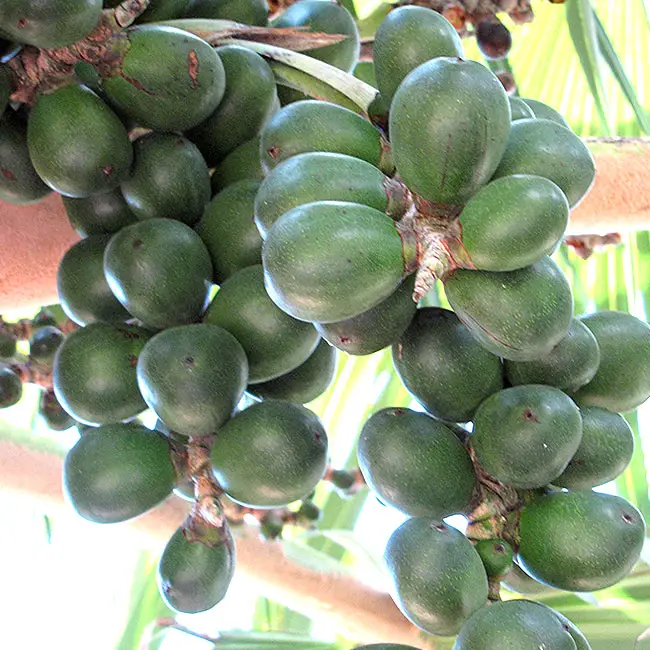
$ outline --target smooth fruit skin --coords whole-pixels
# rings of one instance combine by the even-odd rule
[[[581,322],[589,328],[598,342],[600,350],[600,362],[596,375],[573,396],[580,405],[601,407],[614,412],[627,412],[635,409],[646,401],[650,395],[650,325],[626,312],[604,311],[581,317]]]
[[[129,207],[138,219],[163,218],[176,219],[190,226],[195,226],[211,196],[210,173],[206,163],[197,147],[186,138],[176,134],[154,132],[140,137],[133,143],[134,153],[134,163],[131,175],[121,185],[122,193]]]
[[[452,650],[541,650],[576,650],[576,645],[571,636],[553,610],[539,603],[525,600],[513,600],[492,603],[478,611],[468,620],[461,630]]]
[[[569,396],[554,387],[540,385],[525,385],[505,389],[488,397],[479,407],[473,418],[474,427],[470,439],[470,443],[482,468],[499,481],[517,488],[528,489],[546,486],[562,473],[578,448],[582,437],[582,419],[578,408]]]
[[[583,434],[580,446],[561,475],[553,480],[553,485],[576,490],[587,489],[601,485],[619,476],[629,466],[634,450],[634,436],[630,426],[622,416],[596,407],[583,407],[580,409],[583,422]]]
[[[574,492],[556,492],[542,496],[525,506],[520,515],[519,526],[520,543],[518,549],[518,562],[535,579],[560,589],[585,592],[598,590],[613,585],[629,573],[639,558],[645,538],[645,523],[641,514],[634,506],[621,497],[589,491]]]
[[[62,201],[70,224],[80,237],[87,237],[93,235],[114,234],[124,227],[137,221],[136,217],[128,206],[118,186],[112,190],[87,197],[77,198],[62,196]]]
[[[6,110],[0,117],[0,200],[19,205],[27,204],[39,201],[51,192],[51,188],[45,184],[37,173],[30,159],[27,143],[27,126],[10,110]]]
[[[115,71],[102,81],[102,88],[109,101],[127,116],[142,126],[163,131],[182,131],[197,125],[214,111],[224,95],[226,80],[223,66],[213,47],[200,38],[180,29],[157,25],[141,25],[128,29],[125,33],[127,42],[120,53],[123,57]]]
[[[335,374],[337,358],[337,349],[329,345],[327,341],[321,339],[313,353],[298,367],[287,373],[268,381],[249,385],[246,392],[262,399],[279,399],[302,404],[307,403],[317,398],[330,386]]]
[[[182,528],[177,529],[166,545],[158,563],[157,580],[161,596],[169,607],[181,613],[197,613],[210,609],[219,603],[225,596],[235,570],[236,557],[235,542],[229,527],[225,522],[223,529],[219,530],[220,539],[210,544],[203,543],[200,539],[191,539],[191,532],[185,533]]]
[[[507,359],[504,363],[506,376],[511,385],[534,384],[545,384],[553,386],[568,393],[573,393],[592,379],[598,370],[600,359],[600,349],[596,339],[589,329],[578,318],[573,318],[566,334],[551,350],[548,354],[532,361],[512,361]]]
[[[239,270],[223,283],[205,313],[204,322],[220,326],[235,336],[242,346],[248,359],[249,368],[248,381],[252,383],[267,381],[293,370],[306,361],[316,347],[320,338],[312,324],[292,318],[276,305],[269,297],[264,286],[264,270],[260,264]]]
[[[291,209],[307,203],[326,200],[346,201],[367,205],[383,212],[389,212],[388,179],[374,166],[367,162],[351,156],[328,152],[310,152],[291,157],[273,169],[263,181],[255,200],[255,221],[262,237],[266,236],[269,230],[278,218]]]
[[[0,409],[7,408],[19,402],[22,396],[22,381],[14,371],[9,367],[4,364],[0,364]]]
[[[366,482],[385,504],[392,506],[410,516],[440,519],[449,515],[462,512],[469,506],[477,479],[469,455],[455,434],[443,424],[426,414],[403,408],[389,407],[374,413],[364,424],[359,437],[357,452],[359,466]]]
[[[284,160],[300,153],[317,151],[341,153],[361,159],[378,167],[382,156],[382,145],[379,131],[367,120],[350,110],[333,104],[315,100],[304,100],[287,105],[272,117],[261,132],[260,151],[262,166],[267,172]]]
[[[102,425],[84,434],[67,454],[63,465],[63,484],[66,497],[80,516],[97,523],[116,523],[137,517],[155,506],[172,493],[176,478],[170,455],[169,441],[162,435],[137,424],[127,423]]]
[[[512,117],[512,121],[515,121],[519,119],[527,119],[536,117],[533,111],[525,101],[518,97],[510,96],[508,97],[510,104]]]
[[[234,416],[221,428],[212,448],[213,471],[218,482],[230,498],[238,502],[252,507],[267,508],[286,505],[311,493],[325,472],[328,445],[326,432],[318,417],[311,411],[300,405],[278,400],[267,400],[248,407]]]
[[[64,255],[59,264],[57,272],[57,292],[62,308],[70,319],[82,326],[96,321],[111,322],[124,322],[132,317],[115,297],[107,283],[104,273],[103,259],[106,246],[111,237],[110,235],[96,235],[85,238],[73,245]]]
[[[352,71],[358,60],[360,49],[360,36],[354,18],[344,6],[335,2],[324,2],[320,0],[304,0],[287,7],[272,25],[277,28],[285,28],[307,26],[309,31],[343,35],[348,36],[343,41],[327,46],[306,50],[305,54],[348,72]]]
[[[176,220],[164,219],[149,219],[124,228],[114,235],[107,245],[104,256],[104,271],[108,284],[117,298],[131,314],[153,329],[159,329],[198,321],[205,308],[211,283],[212,271],[210,256],[201,238],[188,226]]]
[[[235,21],[239,23],[264,27],[268,25],[269,7],[266,0],[191,0],[185,14],[185,18],[209,18]]]
[[[476,339],[491,352],[505,359],[527,361],[545,356],[566,335],[573,315],[573,300],[570,286],[562,270],[547,256],[532,265],[509,272],[493,272],[458,269],[444,280],[446,297],[459,318],[468,328]]]
[[[333,346],[349,354],[361,356],[371,354],[395,343],[410,324],[416,312],[417,304],[412,298],[415,282],[415,275],[406,277],[393,293],[373,307],[351,318],[331,323],[313,323],[319,334]]]
[[[38,97],[28,117],[27,140],[30,158],[37,173],[47,185],[64,195],[74,197],[82,197],[107,191],[115,187],[129,175],[133,159],[133,151],[126,129],[115,113],[89,88],[74,83]]]
[[[390,295],[401,283],[410,262],[408,253],[403,253],[403,243],[397,225],[390,217],[370,207],[348,202],[323,201],[303,205],[289,211],[276,221],[267,235],[262,252],[266,287],[270,297],[280,308],[299,320],[326,322],[338,321],[355,316],[372,307]]]
[[[230,185],[242,180],[263,181],[265,173],[261,163],[260,154],[260,144],[261,138],[259,134],[253,138],[242,144],[232,151],[216,166],[211,177],[211,187],[214,195]]]
[[[261,263],[262,240],[254,221],[254,202],[261,183],[256,180],[243,180],[233,183],[216,194],[205,207],[201,218],[194,228],[206,245],[212,262],[214,283],[220,284],[241,269]]]
[[[497,538],[492,539],[483,539],[476,542],[474,547],[481,558],[487,574],[491,578],[501,578],[512,568],[514,552],[512,547],[507,541]]]
[[[488,588],[487,577],[480,557],[466,537],[457,530],[441,522],[419,517],[414,517],[407,520],[392,533],[384,553],[384,561],[392,581],[392,596],[402,613],[414,624],[428,633],[443,636],[450,636],[458,633],[466,620],[486,603]]]
[[[569,125],[563,116],[556,110],[544,103],[538,100],[529,98],[520,98],[531,110],[534,118],[551,120],[571,130]]]
[[[501,360],[482,346],[452,311],[436,307],[426,307],[418,310],[405,332],[392,348],[393,363],[404,385],[432,416],[450,422],[464,422],[470,420],[483,400],[503,388],[503,370]]]
[[[13,40],[42,48],[56,48],[72,44],[88,35],[98,24],[101,18],[102,0],[43,0],[36,2],[27,2],[23,0],[4,0],[0,6],[0,23],[3,32]]]
[[[236,45],[228,45],[215,49],[221,61],[225,72],[226,84],[223,97],[213,112],[188,132],[187,136],[196,144],[210,166],[215,166],[239,146],[257,135],[272,113],[276,94],[275,78],[267,62],[257,53]]]
[[[145,410],[146,405],[137,386],[136,369],[138,358],[145,344],[151,336],[151,332],[137,326],[102,323],[92,323],[69,334],[58,350],[54,361],[53,384],[56,397],[68,413],[81,422],[89,424],[100,424],[117,422],[131,418]]]
[[[217,326],[208,324],[192,324],[167,329],[154,336],[143,349],[137,364],[137,380],[145,402],[169,428],[184,435],[204,435],[215,432],[229,418],[243,394],[248,380],[248,364],[243,348],[232,334]]]
[[[456,58],[438,57],[420,65],[407,75],[396,91],[390,106],[389,128],[395,165],[403,181],[410,189],[431,202],[452,205],[464,204],[493,175],[506,148],[511,120],[510,106],[504,89],[493,73],[479,63]]]
[[[595,165],[593,157],[587,147],[574,133],[554,121],[536,118],[518,120],[512,123],[506,149],[494,173],[494,178],[517,174],[532,174],[545,177],[557,184],[567,196],[570,205],[573,209],[587,193],[592,185],[595,177]]]
[[[440,14],[428,8],[413,6],[397,7],[387,15],[376,30],[373,46],[373,58],[377,87],[385,101],[389,103],[402,80],[414,69],[423,63],[437,57],[463,57],[463,49],[460,37],[449,21]]]
[[[479,189],[464,207],[458,219],[461,230],[461,239],[463,247],[475,268],[490,271],[508,271],[527,266],[539,260],[550,250],[554,249],[562,239],[569,220],[569,204],[562,190],[554,183],[543,177],[523,174],[518,174],[494,180]]]

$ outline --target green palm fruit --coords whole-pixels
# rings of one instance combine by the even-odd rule
[[[536,117],[532,109],[528,104],[528,103],[519,97],[509,96],[508,98],[510,102],[512,121],[523,119],[533,118]]]
[[[581,317],[581,322],[588,327],[597,340],[600,350],[600,363],[594,377],[573,395],[580,405],[604,408],[613,412],[623,412],[632,411],[645,402],[650,395],[650,326],[627,312],[604,311]]]
[[[158,329],[199,321],[207,301],[212,275],[212,269],[209,253],[200,237],[188,226],[176,220],[164,219],[148,219],[124,228],[112,237],[106,248],[104,258],[104,271],[109,286],[119,301],[134,316],[151,328]]]
[[[385,169],[386,159],[386,146],[379,131],[367,120],[350,110],[334,104],[315,100],[306,100],[296,102],[283,108],[270,119],[261,133],[260,151],[262,166],[267,172],[291,156],[312,151],[340,153],[359,158],[373,164],[389,174],[390,169]]]
[[[393,293],[373,307],[351,318],[331,323],[314,323],[318,333],[333,346],[352,355],[369,355],[397,342],[411,322],[416,312],[417,304],[412,297],[415,281],[415,274],[406,278]]]
[[[5,359],[11,359],[15,355],[16,351],[17,338],[12,334],[6,331],[0,326],[0,360]]]
[[[464,422],[470,420],[479,406],[487,397],[503,388],[503,368],[499,358],[484,348],[452,311],[436,307],[426,307],[417,310],[413,319],[401,338],[393,346],[392,353],[394,366],[407,389],[433,417],[450,422]]]
[[[476,483],[476,477],[470,457],[463,445],[451,430],[428,415],[403,408],[389,407],[374,413],[364,424],[359,437],[357,453],[360,470],[369,486],[385,504],[392,506],[410,516],[440,519],[449,515],[463,512],[469,507]]]
[[[582,632],[567,618],[557,611],[552,610],[555,615],[560,621],[573,640],[576,645],[576,650],[591,650],[591,646]]]
[[[103,260],[106,247],[111,238],[111,234],[90,236],[74,244],[64,255],[59,264],[57,272],[57,292],[64,311],[71,320],[82,326],[97,321],[120,323],[130,319],[130,315],[113,294],[105,278]]]
[[[252,265],[261,264],[262,240],[254,220],[254,201],[261,182],[255,180],[242,180],[231,184],[216,194],[205,207],[203,214],[195,229],[205,244],[211,258],[213,270],[213,281],[219,285],[238,271]]]
[[[378,88],[384,100],[390,103],[400,83],[410,72],[423,63],[437,57],[463,57],[463,48],[461,40],[453,25],[439,13],[428,8],[415,6],[403,6],[391,11],[380,24],[376,31],[373,46],[373,57]]]
[[[208,324],[194,324],[169,328],[157,334],[144,347],[137,364],[137,382],[145,402],[169,428],[184,435],[205,435],[217,431],[230,417],[244,392],[248,377],[248,363],[243,349],[235,337],[220,327]]]
[[[62,200],[70,224],[80,237],[87,237],[93,235],[112,234],[117,232],[122,228],[137,221],[136,216],[130,209],[119,188],[92,195],[88,197],[76,198],[63,196]]]
[[[208,18],[234,21],[242,24],[259,26],[263,27],[267,26],[269,14],[269,7],[266,0],[190,0],[188,8],[184,16],[188,18]]]
[[[511,385],[532,384],[547,384],[569,393],[574,392],[591,380],[597,372],[600,361],[600,350],[596,339],[589,329],[577,318],[573,318],[566,334],[551,350],[548,354],[532,361],[516,361],[506,360],[504,365],[507,379]]]
[[[567,395],[555,387],[540,385],[524,385],[504,389],[488,397],[478,408],[473,419],[474,426],[470,441],[477,459],[482,468],[499,481],[517,488],[528,489],[546,486],[562,473],[579,447],[582,435],[582,421],[579,409]]]
[[[97,523],[117,523],[139,516],[157,505],[172,493],[176,478],[171,458],[169,441],[161,434],[134,423],[104,424],[84,434],[70,450],[66,456],[63,468],[63,486],[68,500],[80,516]]]
[[[476,192],[463,208],[458,220],[461,231],[460,241],[474,268],[490,271],[510,271],[535,263],[561,242],[568,223],[569,213],[569,204],[562,190],[554,183],[543,177],[523,174],[518,174],[491,181]]]
[[[68,429],[76,424],[75,419],[69,415],[58,401],[53,389],[48,389],[43,392],[39,401],[39,414],[44,420],[49,429],[56,431],[63,431]]]
[[[511,545],[503,539],[496,538],[480,540],[473,546],[480,556],[487,574],[489,578],[501,579],[512,567],[513,563],[514,551]]]
[[[59,348],[55,358],[53,372],[53,384],[56,397],[68,413],[81,422],[91,424],[100,424],[117,422],[131,418],[147,408],[138,388],[136,374],[137,359],[152,333],[139,327],[104,323],[92,323],[69,334]]]
[[[372,207],[398,220],[406,212],[410,202],[408,190],[401,184],[387,177],[372,164],[354,157],[330,152],[310,152],[294,156],[284,161],[270,172],[263,181],[255,200],[255,222],[263,238],[278,218],[291,209],[310,202],[329,200],[353,202]]]
[[[492,72],[477,62],[447,57],[437,57],[419,66],[409,73],[399,86],[390,105],[389,128],[394,159],[398,173],[408,187],[428,201],[448,205],[462,205],[493,175],[506,148],[511,121],[510,106],[503,86]]]
[[[238,45],[221,46],[215,50],[223,65],[226,77],[225,91],[222,99],[213,112],[188,132],[187,136],[196,144],[210,166],[215,166],[239,146],[253,138],[259,133],[273,109],[276,95],[275,77],[271,69],[264,59],[258,54]]]
[[[413,623],[430,634],[449,636],[457,634],[466,620],[476,611],[483,607],[487,601],[488,587],[487,577],[480,557],[472,545],[462,533],[444,523],[426,518],[412,517],[399,526],[390,537],[384,553],[384,561],[392,581],[392,597],[404,615]]]
[[[553,121],[569,129],[570,127],[566,120],[559,112],[546,104],[538,100],[529,98],[521,98],[522,101],[531,109],[533,116],[539,119],[544,119]]]
[[[235,415],[223,425],[212,447],[212,461],[215,477],[228,496],[237,502],[254,507],[267,508],[287,505],[310,494],[322,477],[326,467],[328,444],[326,432],[318,417],[311,411],[300,405],[278,400],[268,400],[252,405]]]
[[[265,175],[260,158],[260,148],[261,136],[258,135],[240,145],[228,154],[215,168],[211,177],[211,186],[213,194],[218,193],[229,185],[242,180],[262,181]]]
[[[639,558],[645,538],[645,523],[641,514],[634,506],[621,497],[589,491],[573,492],[555,492],[542,496],[525,506],[520,515],[519,532],[518,560],[526,572],[539,581],[560,589],[583,592],[599,590],[613,585],[629,573]]]
[[[594,160],[588,148],[577,136],[556,122],[545,119],[534,118],[518,120],[512,123],[506,149],[494,173],[493,179],[516,174],[531,174],[548,178],[559,186],[567,197],[571,208],[575,207],[591,188],[595,177],[595,167]]]
[[[201,534],[197,535],[196,531],[184,531],[182,527],[176,530],[166,545],[158,563],[157,578],[160,592],[166,604],[176,611],[183,613],[197,613],[210,609],[219,603],[224,597],[234,574],[236,558],[235,542],[227,522],[224,521],[223,527],[215,530],[200,527]]]
[[[520,568],[515,560],[510,569],[501,580],[501,585],[512,592],[524,595],[535,595],[557,593],[556,589],[540,582],[530,576]]]
[[[0,24],[5,35],[16,41],[29,44],[39,48],[56,48],[72,44],[88,35],[98,24],[101,18],[102,0],[41,0],[37,1],[13,0],[4,0],[0,6]]]
[[[268,233],[262,251],[266,288],[273,301],[282,309],[295,318],[308,321],[329,322],[344,320],[369,309],[394,292],[401,282],[412,270],[416,252],[410,242],[403,241],[398,225],[390,217],[370,207],[348,202],[322,201],[300,206],[291,210],[278,219]]]
[[[489,350],[505,359],[526,361],[545,356],[567,333],[573,314],[573,300],[570,286],[562,270],[547,256],[532,265],[509,272],[492,272],[458,269],[444,279],[445,293],[452,308],[478,341]]]
[[[190,0],[153,0],[141,15],[139,15],[135,22],[142,23],[164,21],[183,18],[188,7]]]
[[[29,340],[29,354],[30,360],[43,368],[51,369],[53,364],[55,355],[58,348],[64,340],[65,336],[61,330],[54,326],[45,326],[35,330]]]
[[[305,51],[306,54],[348,72],[354,68],[358,60],[360,51],[360,37],[358,28],[352,15],[340,2],[325,2],[321,0],[304,0],[287,7],[273,24],[275,28],[308,27],[308,31],[342,35],[348,37],[338,43]]]
[[[152,132],[139,138],[133,143],[134,153],[134,163],[131,175],[120,185],[123,195],[129,207],[138,219],[165,218],[176,219],[190,226],[195,226],[211,196],[210,175],[208,167],[199,150],[191,141],[177,134]]]
[[[588,489],[605,483],[618,477],[629,466],[634,450],[634,435],[628,423],[621,415],[595,407],[581,407],[581,412],[583,423],[583,434],[580,446],[561,475],[553,480],[554,485],[576,490]]]
[[[329,386],[333,380],[336,368],[337,350],[326,341],[321,339],[313,353],[301,365],[285,374],[268,381],[249,385],[246,392],[262,399],[279,399],[302,404],[308,403],[321,395]]]
[[[37,173],[30,159],[27,141],[27,125],[10,110],[6,110],[0,117],[0,200],[19,205],[32,203],[39,201],[51,192],[51,188],[46,185]]]
[[[542,648],[550,650],[576,650],[576,645],[571,636],[553,610],[539,603],[525,600],[514,600],[493,603],[476,612],[462,628],[452,650],[538,650]]]
[[[72,84],[39,97],[29,113],[27,133],[27,141],[30,158],[36,171],[45,183],[63,195],[78,197],[104,192],[114,188],[129,175],[133,158],[133,149],[126,129],[115,113],[88,87]]]
[[[294,319],[277,306],[269,297],[264,286],[264,270],[260,264],[239,270],[223,283],[205,313],[204,322],[219,326],[230,332],[241,344],[248,358],[249,370],[248,382],[253,384],[267,381],[293,370],[305,362],[315,349],[320,338],[313,324]]]
[[[19,376],[6,364],[0,364],[0,410],[14,405],[19,402],[22,396],[22,382]]]
[[[139,25],[125,31],[115,55],[117,60],[110,73],[102,80],[102,89],[109,101],[126,116],[142,126],[163,131],[181,131],[194,127],[208,117],[216,108],[224,96],[226,82],[224,69],[221,60],[213,48],[204,40],[180,29],[158,25]]]
[[[376,88],[377,88],[377,83],[375,71],[375,65],[373,61],[358,61],[352,72],[353,76]],[[376,33],[375,35],[375,43],[376,41]]]

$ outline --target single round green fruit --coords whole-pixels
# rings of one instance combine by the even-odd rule
[[[503,387],[503,370],[501,360],[482,346],[452,311],[436,307],[426,307],[418,310],[406,331],[392,349],[394,366],[405,386],[430,414],[439,419],[451,422],[464,422],[470,420],[483,400]]]
[[[63,483],[65,494],[77,513],[86,519],[98,523],[116,523],[139,516],[155,506],[171,494],[176,480],[174,469],[171,459],[169,441],[162,435],[137,424],[127,423],[101,425],[83,435],[67,454],[63,465]]]
[[[69,334],[59,348],[55,358],[53,372],[53,384],[56,397],[68,413],[83,423],[98,424],[117,422],[131,418],[147,408],[138,388],[136,376],[136,366],[142,349],[151,336],[151,332],[135,326],[103,323],[92,323]]]
[[[200,527],[196,530],[177,529],[166,545],[158,564],[157,577],[160,594],[167,605],[179,613],[198,613],[212,608],[224,598],[234,573],[236,557],[235,542],[227,522],[224,522],[223,527],[218,529]]]
[[[468,620],[461,630],[452,650],[541,650],[576,650],[576,645],[571,636],[553,610],[539,603],[525,600],[513,600],[492,603],[478,611]]]
[[[641,514],[634,506],[621,497],[589,491],[574,492],[556,492],[542,496],[525,506],[520,515],[519,526],[520,543],[518,549],[518,561],[531,576],[540,581],[560,589],[585,592],[598,590],[613,585],[627,575],[639,559],[645,537],[645,523]]]
[[[30,158],[36,171],[46,184],[60,193],[72,197],[83,197],[113,189],[129,175],[133,158],[133,149],[126,129],[115,113],[88,87],[70,84],[38,98],[31,110],[28,119],[27,140]]]
[[[392,597],[404,615],[413,623],[428,633],[443,636],[457,635],[467,618],[486,604],[488,591],[487,577],[480,557],[472,545],[462,533],[444,523],[426,518],[413,517],[408,519],[395,530],[388,541],[384,554],[384,561],[392,581]]]
[[[506,540],[496,538],[481,540],[475,543],[474,547],[481,558],[488,577],[499,579],[507,573],[513,565],[514,552],[512,547]]]
[[[55,392],[51,389],[48,389],[43,392],[39,401],[39,406],[38,413],[44,420],[49,429],[56,431],[63,431],[68,429],[76,424],[76,420],[68,414],[56,398]]]
[[[533,114],[533,117],[540,119],[544,119],[553,121],[571,130],[569,125],[563,116],[556,110],[544,103],[538,100],[529,98],[520,98],[531,110]]]
[[[458,269],[444,280],[446,297],[459,318],[468,328],[476,339],[491,352],[507,360],[526,361],[546,356],[567,333],[573,313],[573,300],[570,286],[562,270],[547,256],[532,265],[509,272],[493,272]]]
[[[211,177],[211,187],[214,196],[229,185],[242,180],[263,181],[265,174],[260,157],[260,149],[261,135],[257,136],[240,145],[226,156],[215,168]]]
[[[18,403],[22,396],[22,379],[8,366],[3,363],[0,367],[0,409],[7,408]]]
[[[369,486],[385,504],[392,506],[410,516],[440,519],[452,514],[464,512],[469,506],[476,483],[476,477],[469,454],[454,433],[443,424],[427,415],[404,408],[389,407],[374,413],[364,424],[359,437],[357,453],[360,470]]]
[[[600,407],[615,412],[627,412],[635,409],[646,401],[650,395],[650,325],[626,312],[604,311],[581,317],[581,322],[588,327],[597,340],[600,350],[600,363],[594,377],[573,395],[579,405]]]
[[[87,237],[93,235],[112,234],[118,232],[121,228],[136,222],[137,218],[130,209],[119,188],[87,197],[77,198],[63,196],[62,201],[71,226],[81,237]]]
[[[596,339],[589,329],[579,319],[573,318],[566,334],[551,350],[548,354],[532,361],[518,361],[506,360],[504,365],[507,378],[511,385],[534,384],[545,384],[553,386],[568,393],[573,393],[592,379],[598,370],[600,359],[600,349]]]
[[[205,308],[211,284],[212,268],[209,253],[200,237],[188,226],[176,220],[166,219],[148,219],[122,229],[112,237],[105,249],[104,260],[104,273],[109,286],[120,303],[135,317],[149,327],[157,329],[195,322],[199,320]]]
[[[267,235],[262,252],[266,287],[270,297],[282,309],[295,318],[308,321],[334,322],[355,316],[372,307],[393,293],[410,270],[415,257],[415,250],[402,242],[399,226],[388,216],[370,207],[354,203],[331,201],[321,201],[300,206],[289,211],[276,221]]]
[[[480,405],[473,418],[474,427],[470,438],[470,442],[481,467],[499,481],[516,488],[529,489],[546,486],[562,473],[579,447],[582,435],[582,421],[579,409],[568,395],[553,387],[541,385],[523,385],[502,390],[490,396]]]
[[[45,326],[35,330],[29,340],[29,356],[31,361],[42,368],[51,370],[57,350],[64,340],[65,336],[61,330],[54,326]]]
[[[447,57],[437,57],[419,66],[409,73],[399,86],[390,105],[389,128],[393,156],[398,173],[408,187],[428,201],[448,205],[462,205],[493,175],[506,148],[511,121],[510,106],[503,86],[492,72],[477,62]]]
[[[218,482],[230,498],[242,504],[260,508],[269,508],[286,505],[310,494],[324,474],[327,460],[327,435],[318,417],[303,406],[279,400],[267,400],[248,407],[235,415],[223,425],[215,439],[212,449],[213,471]]]
[[[205,435],[216,432],[231,415],[244,392],[248,378],[248,364],[243,348],[234,336],[220,327],[208,324],[192,324],[167,329],[154,336],[143,348],[137,366],[137,382],[146,403],[169,428],[184,435]]]
[[[622,474],[630,463],[634,449],[634,435],[627,421],[620,415],[595,407],[583,407],[580,409],[583,422],[583,434],[580,446],[561,475],[553,480],[553,485],[576,490],[587,489],[604,484]]]

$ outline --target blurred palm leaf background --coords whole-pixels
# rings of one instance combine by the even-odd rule
[[[4,521],[13,521],[1,545],[30,559],[28,569],[19,561],[9,566],[9,576],[20,583],[5,607],[30,614],[13,616],[16,633],[24,636],[20,647],[43,647],[64,622],[67,648],[88,647],[131,650],[223,648],[316,650],[352,648],[357,640],[346,638],[340,632],[253,592],[244,580],[236,580],[225,601],[208,614],[178,618],[179,631],[159,596],[155,579],[156,561],[163,547],[144,551],[128,547],[117,532],[81,523],[72,531],[67,523],[43,518],[44,508],[18,506],[10,499],[0,497]],[[508,62],[522,96],[540,99],[560,111],[580,136],[641,136],[650,134],[650,49],[648,7],[644,0],[568,0],[563,6],[540,0],[533,3],[535,21],[516,26],[503,17],[514,38]],[[321,484],[314,498],[322,513],[316,531],[286,531],[283,542],[285,553],[295,562],[328,570],[345,570],[357,578],[383,587],[379,558],[386,539],[401,517],[378,504],[365,490],[351,498],[343,498],[328,484]],[[393,371],[389,349],[364,358],[340,356],[336,380],[327,392],[309,406],[321,416],[329,432],[333,467],[356,466],[356,436],[367,416],[385,406],[410,405],[411,400]],[[564,245],[556,257],[572,283],[576,314],[606,309],[625,310],[646,321],[650,299],[650,232],[624,233],[621,246],[611,246],[584,261]],[[619,585],[593,594],[573,594],[547,589],[533,596],[560,610],[582,628],[595,650],[650,648],[650,639],[642,638],[650,623],[650,550],[647,545],[638,569]],[[628,470],[605,490],[618,493],[636,505],[650,522],[649,473],[650,469],[650,407],[627,417],[636,437],[635,454]],[[0,413],[0,437],[62,454],[75,440],[74,432],[51,436],[36,416],[38,392],[29,390],[20,404]],[[362,35],[370,36],[390,6],[375,0],[347,0],[359,18]],[[483,60],[474,42],[465,40],[467,57]],[[449,640],[435,640],[435,648],[451,648]],[[426,299],[445,305],[444,296],[433,295]],[[36,630],[30,623],[36,616],[41,622]],[[64,566],[60,575],[51,567]]]

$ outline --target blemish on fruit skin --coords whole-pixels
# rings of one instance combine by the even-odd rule
[[[136,367],[138,362],[138,357],[134,355],[129,355],[128,359],[129,361],[129,365],[132,367]]]
[[[634,519],[630,514],[626,513],[625,513],[621,515],[624,522],[629,524],[633,523]]]
[[[140,248],[143,244],[142,240],[138,239],[137,239],[133,241],[132,246],[135,250],[136,249]]]
[[[1,170],[0,168],[0,173],[7,179],[11,181],[15,181],[17,180],[15,176],[11,170],[3,168]]]
[[[523,419],[532,422],[539,422],[539,420],[532,410],[528,409],[527,409],[523,412],[522,417]]]
[[[16,27],[20,29],[24,28],[27,24],[28,20],[24,18],[21,18],[17,21],[16,26]]]
[[[275,160],[279,152],[279,148],[277,146],[273,146],[266,150],[267,153],[271,159]]]
[[[196,88],[200,85],[198,80],[199,68],[199,60],[196,51],[192,49],[189,52],[187,57],[188,61],[188,72],[190,79],[191,87]]]
[[[106,166],[102,168],[102,170],[105,175],[108,176],[113,172],[113,167],[109,165]]]
[[[340,336],[339,339],[340,343],[343,344],[347,344],[351,341],[350,337],[344,336]]]
[[[156,93],[147,89],[136,79],[127,75],[122,71],[120,71],[119,76],[125,80],[128,83],[132,85],[139,91],[143,92],[148,95],[152,96],[156,96]]]

